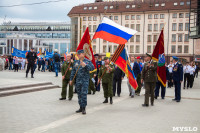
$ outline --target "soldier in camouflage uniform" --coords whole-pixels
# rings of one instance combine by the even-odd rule
[[[70,80],[70,75],[72,70],[73,64],[71,61],[71,55],[69,54],[68,53],[66,61],[64,62],[61,69],[62,77],[62,89],[61,96],[60,100],[65,100],[66,98],[67,86]],[[68,100],[71,100],[73,97],[73,85],[69,85],[69,89]]]
[[[86,110],[85,109],[87,105],[87,98],[88,88],[90,76],[89,71],[91,71],[95,68],[94,67],[91,61],[85,58],[84,50],[78,50],[78,56],[79,60],[75,61],[74,64],[71,74],[70,79],[70,85],[72,85],[73,79],[75,75],[75,83],[76,89],[78,96],[78,102],[80,106],[80,109],[75,112],[78,113],[82,112],[82,114],[86,114]]]
[[[99,79],[98,83],[100,83],[100,77],[102,77],[102,84],[104,92],[105,101],[102,103],[108,103],[108,97],[110,97],[110,104],[114,103],[113,102],[112,98],[113,96],[113,87],[112,89],[113,83],[113,77],[114,69],[115,71],[114,65],[110,64],[109,58],[108,57],[104,57],[104,60],[105,64],[101,67],[98,75]]]
[[[95,94],[96,90],[94,82],[95,82],[95,79],[94,79],[96,76],[96,70],[94,71],[90,71],[90,79],[89,83],[88,94],[91,94],[91,89],[93,92],[93,94]]]

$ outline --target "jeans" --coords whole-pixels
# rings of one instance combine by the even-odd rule
[[[55,61],[54,66],[55,72],[57,77],[58,75],[58,73],[59,65],[61,63],[57,62],[56,62]]]
[[[9,67],[9,71],[10,69],[13,70],[12,67],[12,63],[10,61],[9,65],[10,63]]]

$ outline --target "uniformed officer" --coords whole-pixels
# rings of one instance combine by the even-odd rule
[[[179,61],[178,63],[178,58],[175,56],[173,56],[173,61],[174,65],[173,70],[173,80],[175,87],[175,99],[171,99],[174,101],[180,102],[181,98],[181,84],[183,80],[183,67],[181,63]]]
[[[88,94],[91,94],[91,90],[92,91],[94,95],[96,91],[95,84],[95,79],[94,79],[96,76],[96,70],[92,71],[90,71],[90,78],[88,90]]]
[[[112,64],[111,65],[108,57],[104,57],[104,62],[105,64],[101,66],[103,67],[101,67],[98,75],[99,79],[98,82],[99,84],[102,77],[102,84],[104,92],[105,101],[102,103],[108,103],[108,97],[110,97],[110,104],[114,103],[113,102],[112,98],[113,96],[113,88],[112,90],[113,83],[113,79],[114,67]]]
[[[84,50],[78,50],[78,56],[79,60],[76,60],[74,63],[70,78],[70,84],[71,86],[74,78],[75,76],[75,85],[78,96],[78,102],[80,106],[80,109],[75,112],[78,113],[82,112],[82,114],[86,114],[86,110],[85,109],[87,105],[87,97],[89,81],[90,76],[88,72],[94,70],[94,67],[91,61],[85,58],[85,55]]]
[[[31,49],[30,53],[29,51],[26,57],[26,63],[28,64],[27,67],[26,74],[26,79],[28,76],[28,74],[31,67],[31,78],[35,78],[33,77],[34,71],[34,67],[37,62],[37,55],[35,51],[34,53],[34,48],[31,48]]]
[[[152,56],[146,53],[147,57],[146,58],[147,62],[144,65],[143,70],[142,68],[141,78],[141,82],[142,84],[144,80],[145,94],[145,99],[144,104],[141,105],[144,107],[148,107],[149,105],[149,94],[151,94],[151,104],[153,107],[154,103],[154,90],[156,85],[157,77],[157,62],[152,60]]]
[[[69,84],[71,72],[72,71],[73,63],[71,60],[71,54],[67,54],[66,61],[64,61],[64,62],[61,69],[62,77],[62,89],[61,96],[60,100],[64,100],[66,99],[67,85]],[[73,85],[69,85],[69,91],[68,100],[71,100],[73,97]]]
[[[96,75],[98,75],[100,67],[102,66],[102,61],[99,61],[99,56],[100,55],[96,54],[93,56],[95,57],[96,67],[97,71]],[[95,79],[95,85],[96,91],[100,91],[100,83],[99,85],[98,82],[98,76],[96,76]],[[98,84],[98,86],[96,85]]]

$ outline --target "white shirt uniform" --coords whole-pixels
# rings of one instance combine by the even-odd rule
[[[168,67],[169,73],[173,73],[173,69],[174,65],[173,64],[169,64]]]
[[[183,67],[183,72],[186,73],[190,73],[190,70],[191,66],[189,65],[187,65]]]
[[[195,69],[194,67],[190,67],[190,70],[189,68],[190,75],[194,75]]]

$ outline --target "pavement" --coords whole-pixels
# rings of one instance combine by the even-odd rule
[[[0,98],[0,133],[74,133],[150,133],[160,133],[183,132],[180,128],[189,129],[191,130],[186,132],[200,132],[200,77],[195,79],[193,89],[182,90],[182,99],[180,103],[172,101],[174,94],[174,88],[167,88],[166,97],[163,101],[160,97],[155,101],[154,106],[146,107],[142,107],[141,105],[144,101],[144,88],[141,92],[141,96],[136,96],[130,99],[127,84],[127,79],[124,79],[122,83],[122,92],[120,97],[113,97],[114,101],[113,105],[109,104],[101,104],[104,100],[102,87],[100,92],[98,92],[94,95],[88,95],[88,105],[86,109],[87,115],[77,114],[74,112],[79,108],[77,96],[75,93],[72,101],[65,100],[63,101],[59,101],[61,90],[60,88],[29,93],[10,96]],[[62,85],[60,72],[58,77],[55,77],[55,73],[51,72],[40,72],[36,71],[34,78],[25,78],[25,71],[16,72],[10,71],[6,71],[0,72],[0,86],[4,85],[28,83],[35,83],[43,81],[47,81],[60,86]]]

